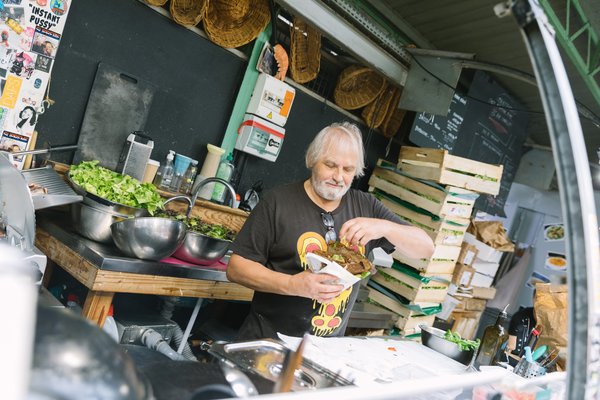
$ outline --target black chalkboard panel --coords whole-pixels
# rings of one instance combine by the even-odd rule
[[[456,94],[450,106],[447,116],[443,117],[422,113],[417,114],[410,133],[410,141],[419,146],[447,149],[450,154],[492,164],[499,164],[504,166],[500,192],[497,196],[481,195],[475,205],[475,209],[496,215],[504,216],[504,206],[522,154],[522,146],[527,136],[528,116],[519,102],[488,74],[477,70],[466,95]]]

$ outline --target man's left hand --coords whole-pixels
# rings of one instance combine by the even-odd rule
[[[344,239],[353,244],[365,246],[369,241],[383,237],[387,231],[388,226],[391,222],[385,220],[372,218],[365,218],[362,217],[349,220],[343,224],[339,234],[340,239]]]

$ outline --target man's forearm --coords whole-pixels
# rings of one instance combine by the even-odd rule
[[[258,291],[289,295],[290,293],[290,282],[291,275],[273,271],[261,264],[244,258],[236,254],[232,254],[226,271],[228,280]]]

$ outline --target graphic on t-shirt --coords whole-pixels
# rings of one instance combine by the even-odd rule
[[[311,333],[316,336],[325,336],[330,334],[342,324],[344,313],[348,304],[353,288],[352,285],[329,303],[320,303],[313,300],[313,309],[317,310],[311,321]],[[297,250],[303,269],[309,268],[306,258],[306,254],[318,250],[326,250],[327,246],[323,236],[315,232],[306,232],[300,236],[297,242]],[[364,247],[360,247],[360,251],[364,254]]]

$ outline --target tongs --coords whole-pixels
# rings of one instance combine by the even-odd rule
[[[295,376],[295,371],[301,366],[303,357],[302,354],[309,335],[305,334],[302,339],[297,348],[296,351],[289,350],[286,355],[282,365],[282,370],[278,380],[275,384],[273,391],[273,393],[282,393],[291,391]]]

